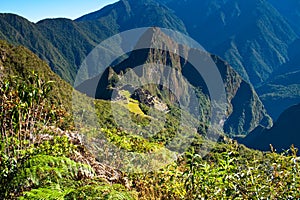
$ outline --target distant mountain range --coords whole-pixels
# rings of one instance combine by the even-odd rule
[[[288,47],[298,36],[281,14],[266,1],[258,0],[245,1],[241,0],[211,0],[197,1],[195,0],[181,1],[172,0],[174,1],[167,1],[166,5],[172,8],[175,12],[185,23],[189,34],[198,41],[209,51],[221,56],[231,64],[242,76],[246,80],[250,81],[255,87],[267,79],[273,71],[277,69],[281,64],[285,63],[289,60],[288,53]]]
[[[300,16],[300,11],[299,1],[295,0],[286,1],[278,0],[202,0],[122,0],[100,10],[81,17],[75,20],[63,19],[46,19],[36,23],[32,23],[22,17],[12,14],[0,14],[0,39],[5,40],[12,44],[25,46],[49,64],[52,70],[69,83],[73,83],[80,65],[87,55],[102,41],[117,33],[127,30],[142,27],[160,27],[175,30],[190,36],[200,43],[211,53],[218,56],[214,57],[226,85],[227,95],[232,97],[228,100],[233,109],[229,112],[225,129],[226,133],[246,134],[259,125],[270,126],[269,120],[265,120],[266,123],[260,123],[262,119],[268,119],[268,112],[275,121],[285,109],[300,102],[300,59],[299,50],[300,42],[299,38],[300,32],[299,20]],[[239,84],[228,84],[236,80]],[[188,72],[184,71],[186,77],[190,76]],[[130,56],[126,62],[132,62]],[[148,58],[144,58],[141,62],[146,62]],[[90,74],[86,75],[91,78]]]
[[[71,83],[74,81],[77,71],[83,60],[90,51],[103,40],[122,31],[138,27],[157,26],[171,29],[186,33],[185,27],[182,21],[177,17],[173,13],[170,9],[155,2],[143,0],[144,1],[121,1],[104,8],[97,12],[86,15],[74,21],[67,19],[51,19],[43,20],[35,24],[21,17],[10,14],[0,14],[0,38],[9,41],[10,43],[23,45],[27,47],[42,58],[48,62],[52,70],[58,74],[65,80]],[[139,9],[142,7],[147,9]]]
[[[20,44],[26,46],[44,60],[48,62],[53,71],[58,74],[69,83],[73,83],[78,69],[85,56],[98,44],[105,39],[122,31],[139,27],[154,26],[172,29],[190,35],[206,48],[209,52],[218,55],[231,64],[236,71],[247,81],[252,83],[257,88],[273,77],[273,73],[284,68],[291,58],[289,54],[289,48],[298,37],[297,25],[297,1],[291,1],[283,3],[287,8],[279,7],[280,3],[270,0],[270,2],[262,0],[245,1],[239,0],[206,0],[202,1],[190,0],[185,1],[165,0],[123,0],[92,13],[85,15],[74,21],[66,19],[53,19],[43,20],[35,24],[15,15],[5,14],[0,14],[0,38],[15,44]],[[275,119],[279,116],[283,109],[274,109],[269,105],[268,110]],[[258,94],[262,97],[265,104],[264,97],[268,94],[259,90]]]

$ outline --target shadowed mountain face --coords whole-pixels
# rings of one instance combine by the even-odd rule
[[[269,2],[282,14],[287,20],[298,34],[300,34],[300,29],[299,25],[300,17],[300,1],[298,0],[287,0],[289,1],[281,0],[268,0],[268,2]]]
[[[198,1],[194,0],[180,1],[170,1],[164,1],[184,22],[190,35],[202,44],[205,48],[211,52],[221,56],[233,66],[246,80],[250,80],[251,83],[256,86],[263,82],[281,65],[289,60],[288,53],[288,46],[298,37],[290,26],[275,8],[272,7],[268,2],[260,0],[242,1],[244,0],[210,0]]]
[[[168,8],[165,6],[160,4],[153,0],[122,0],[112,5],[110,5],[100,10],[93,13],[88,14],[77,19],[76,22],[95,21],[99,21],[112,27],[121,32],[122,31],[142,27],[150,27],[155,26],[163,28],[168,28],[179,31],[183,33],[187,33],[185,26],[181,20]]]
[[[210,51],[222,57],[232,65],[236,71],[255,86],[259,95],[271,116],[276,120],[285,109],[296,103],[300,102],[298,81],[299,77],[300,56],[298,56],[300,44],[295,40],[299,31],[299,1],[295,0],[287,1],[270,0],[271,5],[266,1],[218,0],[203,1],[189,0],[185,1],[161,0],[165,4],[174,9],[176,14],[183,20],[187,27],[188,32]],[[184,10],[190,10],[186,13]]]
[[[191,49],[174,43],[169,37],[165,35],[158,29],[150,29],[139,40],[144,43],[157,44],[162,47],[136,50],[132,52],[127,59],[111,68],[106,69],[102,74],[81,84],[77,89],[91,96],[102,99],[110,99],[114,88],[110,85],[112,77],[118,76],[118,79],[123,79],[124,73],[130,71],[130,76],[131,80],[135,80],[139,78],[140,82],[145,77],[150,77],[150,79],[160,83],[169,83],[168,88],[176,88],[175,96],[182,98],[180,101],[185,103],[191,106],[191,90],[200,89],[203,97],[210,95],[206,84],[203,78],[189,61],[191,56],[196,55],[200,55],[200,60],[205,60],[210,59],[218,69],[224,84],[227,98],[226,99],[229,105],[227,109],[227,117],[224,128],[225,132],[229,134],[246,134],[259,125],[271,127],[272,121],[266,112],[263,105],[251,85],[246,82],[225,62],[218,57],[205,53],[197,52],[201,50]],[[153,95],[164,93],[163,99],[167,102],[175,103],[176,100],[170,92],[163,92],[161,88],[146,87]],[[183,57],[168,51],[162,50],[163,45],[169,49],[177,49],[182,52]],[[171,70],[167,70],[166,65],[175,68],[182,76],[175,75]],[[148,65],[141,70],[135,70],[134,68],[143,65]],[[96,84],[98,84],[96,92],[92,89]],[[209,64],[203,67],[211,67]],[[207,101],[206,98],[199,101]]]
[[[268,130],[260,127],[256,129],[245,138],[246,139],[241,140],[242,143],[251,148],[267,151],[270,150],[270,143],[278,152],[289,149],[293,143],[298,149],[300,146],[300,136],[299,132],[300,128],[300,117],[299,119],[300,111],[300,103],[298,105],[291,107],[281,114],[278,120],[272,128]]]
[[[276,71],[272,75],[265,83],[256,89],[268,112],[274,120],[277,120],[281,113],[292,105],[297,105],[300,101],[300,53],[299,49],[300,45],[300,40],[298,39],[290,46],[289,51],[290,61],[283,65]]]
[[[260,94],[260,98],[264,104],[268,112],[273,119],[277,120],[281,113],[292,105],[294,105],[300,102],[300,70],[292,72],[276,76],[261,87],[257,88],[257,92]]]

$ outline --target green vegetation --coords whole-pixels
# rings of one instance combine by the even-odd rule
[[[74,101],[79,101],[74,109],[75,115],[71,117],[66,110],[70,105],[69,98],[70,86],[62,81],[46,68],[46,64],[40,61],[23,47],[13,47],[2,42],[1,47],[0,67],[4,69],[0,82],[0,121],[1,125],[0,158],[0,199],[202,199],[295,199],[300,198],[300,160],[294,147],[280,155],[274,152],[267,153],[251,150],[223,136],[218,144],[205,139],[204,128],[194,137],[197,130],[190,130],[188,126],[199,122],[187,112],[181,112],[179,108],[169,105],[169,111],[163,120],[155,116],[148,117],[150,108],[133,100],[125,93],[131,102],[131,107],[121,101],[112,102],[101,100],[94,101],[80,94],[74,96]],[[114,115],[130,118],[134,123],[129,129],[118,126]],[[190,143],[188,149],[181,149],[182,141],[187,139]],[[106,152],[107,146],[115,146],[115,151]],[[90,143],[81,142],[85,135]],[[73,117],[77,122],[79,127],[74,128]],[[183,122],[184,126],[180,126],[180,118],[184,115]],[[100,128],[93,127],[93,122],[100,124]],[[93,149],[99,141],[101,146],[97,149]],[[96,119],[90,114],[96,111]],[[34,73],[35,69],[40,70],[38,74]],[[129,116],[125,115],[128,109]],[[161,165],[164,160],[167,164]],[[125,170],[120,173],[119,169]]]
[[[14,44],[23,45],[30,49],[49,64],[52,70],[62,77],[66,81],[72,83],[76,76],[77,71],[86,55],[98,44],[110,36],[131,28],[150,26],[155,26],[169,28],[173,30],[177,30],[183,33],[187,33],[185,25],[177,16],[166,7],[159,4],[152,0],[144,0],[139,2],[131,1],[119,2],[105,12],[101,11],[88,15],[75,21],[64,19],[43,20],[36,24],[30,23],[25,19],[14,15],[8,14],[0,15],[0,39],[4,39]],[[228,41],[224,38],[215,44],[234,44],[234,47],[215,46],[210,49],[219,49],[224,58],[225,57],[240,71],[245,73],[250,71],[252,75],[256,76],[252,79],[260,79],[260,75],[265,77],[271,73],[270,66],[277,66],[274,60],[283,59],[287,60],[286,50],[287,44],[268,40],[259,41],[258,45],[255,40],[251,38],[248,48],[243,41]],[[229,122],[225,132],[233,134],[246,134],[258,125],[270,126],[266,123],[260,124],[261,118],[256,115],[268,117],[266,113],[262,113],[258,111],[262,106],[253,106],[261,103],[254,97],[255,101],[251,100],[252,96],[245,100],[252,105],[246,105],[245,102],[237,102],[233,107],[237,106],[237,112],[232,115],[233,119]],[[274,46],[278,51],[278,57],[268,52],[261,52],[265,57],[257,57],[256,53],[250,58],[241,52],[257,52],[253,49],[253,45],[260,49],[273,49]],[[239,82],[233,79],[225,74],[226,70],[230,75],[234,75],[234,73],[225,69],[221,69],[224,80],[228,81],[232,90],[230,89],[228,96],[236,94],[237,85],[231,85]],[[90,69],[86,74],[82,74],[83,81],[95,76],[97,69]],[[201,41],[202,37],[198,37],[198,33],[204,33],[203,30],[196,30],[197,36],[190,34]],[[251,67],[248,69],[244,69],[244,65],[249,58]],[[243,105],[243,108],[249,108],[247,113],[243,116],[243,109],[239,109],[239,105]],[[209,32],[207,41],[215,41],[215,39]],[[180,59],[176,58],[172,63],[176,69],[177,65]],[[139,63],[144,64],[145,60],[135,60],[130,63]],[[113,84],[118,80],[115,75],[109,84]],[[288,31],[283,34],[293,38],[293,34]],[[168,6],[173,8],[178,3],[171,3]],[[161,56],[150,60],[164,60]],[[140,12],[140,7],[148,7],[142,12]],[[273,24],[272,17],[266,24]],[[286,30],[287,26],[279,27],[280,30]],[[195,27],[204,27],[207,25],[199,24]],[[235,123],[239,118],[243,118],[240,123]],[[195,33],[193,29],[188,28],[188,31]],[[189,69],[187,74],[194,75]],[[285,41],[279,37],[277,41]],[[20,34],[20,39],[15,36]],[[124,3],[128,10],[124,9]],[[183,16],[179,16],[183,19],[187,19]],[[169,49],[175,49],[171,45]],[[237,49],[243,49],[239,53]],[[193,8],[200,6],[196,4]],[[252,71],[257,69],[258,73]],[[180,9],[186,6],[179,6]],[[198,22],[193,23],[192,27]],[[261,33],[260,29],[256,31]],[[216,30],[214,26],[212,30]],[[218,33],[218,37],[222,35]],[[119,48],[116,44],[115,48]],[[199,80],[198,76],[195,80]]]
[[[64,81],[56,74],[50,69],[46,62],[42,61],[41,59],[26,48],[22,46],[15,46],[11,45],[4,41],[0,40],[0,79],[8,79],[13,76],[17,76],[21,80],[27,81],[30,76],[31,78],[33,70],[39,75],[40,79],[46,82],[51,81],[55,81],[56,87],[53,87],[49,94],[50,101],[64,106],[68,110],[70,110],[71,104],[70,105],[71,100],[72,88],[69,84]]]
[[[67,199],[88,198],[93,199],[101,194],[104,199],[133,199],[132,195],[126,191],[124,186],[116,184],[112,186],[106,179],[100,180],[95,171],[89,164],[76,160],[78,156],[85,151],[83,146],[76,145],[70,141],[71,139],[67,137],[68,132],[63,129],[70,126],[63,125],[66,114],[48,99],[51,89],[52,82],[45,82],[33,73],[26,82],[13,77],[9,80],[1,81],[0,100],[1,116],[0,120],[1,124],[0,161],[0,199],[6,199],[19,198],[22,199]]]
[[[125,97],[125,100],[129,111],[135,114],[140,115],[143,117],[145,116],[145,113],[141,110],[139,101],[135,100],[131,98],[130,97],[130,93],[128,91],[122,90],[124,91],[120,91],[120,94]]]
[[[52,82],[44,82],[33,73],[33,82],[21,81],[15,78],[1,82],[1,113],[1,123],[7,124],[1,128],[2,139],[1,144],[0,175],[1,186],[0,190],[1,198],[6,199],[16,198],[23,199],[155,199],[276,199],[285,199],[300,198],[300,162],[296,154],[297,150],[292,147],[290,151],[280,155],[273,152],[267,153],[250,150],[230,140],[218,144],[208,143],[200,136],[195,140],[187,151],[179,155],[178,159],[156,171],[143,173],[137,171],[121,175],[127,177],[128,182],[110,182],[108,177],[100,177],[93,163],[84,159],[90,159],[91,155],[87,151],[84,146],[68,137],[68,131],[58,122],[65,115],[60,113],[55,105],[50,103],[47,97],[50,92]],[[119,148],[131,152],[141,153],[160,152],[164,147],[164,143],[160,143],[156,138],[149,139],[124,131],[108,127],[102,130],[108,140]],[[211,151],[203,155],[201,150],[204,145],[214,145]],[[36,115],[33,123],[30,119],[35,113],[42,113],[38,109],[43,108],[43,115]],[[119,157],[121,163],[132,161]],[[98,104],[99,108],[107,104],[103,100],[102,104]],[[54,127],[62,127],[61,131],[57,131]],[[33,98],[21,98],[25,95]],[[79,161],[80,154],[83,159]],[[23,108],[28,107],[27,111]]]
[[[291,148],[289,155],[281,155],[274,153],[262,153],[257,151],[253,151],[234,143],[228,144],[218,144],[209,154],[204,157],[192,151],[186,153],[175,163],[164,168],[157,172],[144,174],[133,175],[134,185],[139,194],[139,199],[296,199],[300,197],[299,189],[300,185],[299,167],[300,165],[299,160],[296,156],[295,148]]]
[[[21,17],[16,15],[10,14],[0,14],[0,26],[1,28],[0,39],[4,40],[16,45],[22,45],[28,48],[45,61],[48,62],[52,70],[56,72],[66,80],[70,82],[74,76],[71,71],[72,68],[65,58],[51,42],[46,38],[41,33],[36,25]],[[63,67],[64,65],[67,69]]]
[[[129,111],[136,114],[141,115],[142,115],[143,117],[144,113],[140,108],[139,103],[137,100],[130,99],[128,103],[128,107]]]

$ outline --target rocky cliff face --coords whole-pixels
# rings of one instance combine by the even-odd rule
[[[240,75],[227,63],[216,56],[213,56],[215,62],[222,76],[226,90],[227,99],[229,103],[228,116],[224,126],[224,130],[226,133],[241,134],[245,135],[251,131],[259,125],[266,127],[272,127],[272,120],[265,109],[263,104],[259,98],[257,94],[251,85],[242,79]]]
[[[135,51],[131,52],[130,56],[125,60],[113,67],[114,73],[118,74],[120,78],[125,74],[125,79],[129,78],[128,83],[133,84],[146,85],[147,81],[151,80],[156,86],[146,87],[149,92],[153,95],[159,95],[165,101],[169,103],[174,103],[179,102],[190,109],[194,106],[191,94],[197,89],[197,95],[200,96],[199,101],[201,113],[207,113],[210,109],[210,105],[204,102],[209,102],[209,90],[203,77],[188,60],[194,55],[202,55],[200,61],[203,66],[209,71],[211,66],[204,60],[210,60],[216,66],[223,81],[228,105],[226,108],[226,116],[224,129],[227,134],[246,134],[259,125],[270,127],[272,123],[261,102],[251,85],[246,82],[224,61],[218,57],[204,52],[200,50],[192,49],[175,42],[158,28],[152,28],[145,32],[137,44]],[[104,76],[102,76],[98,84],[99,91],[103,90],[104,86],[102,81]],[[103,98],[108,92],[101,93],[97,93],[96,98]],[[168,90],[164,90],[161,85],[167,86]],[[141,48],[143,45],[152,48]],[[208,115],[204,120],[210,120]],[[103,73],[107,77],[107,70]],[[88,83],[90,81],[86,81],[83,85]],[[181,52],[179,55],[174,52]]]

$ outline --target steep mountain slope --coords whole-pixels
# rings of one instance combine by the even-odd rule
[[[121,32],[122,31],[142,27],[148,27],[157,26],[163,28],[168,28],[182,32],[186,33],[185,25],[183,23],[169,8],[160,4],[153,0],[138,0],[140,1],[132,0],[122,0],[118,2],[93,13],[88,14],[77,19],[76,21],[100,21],[104,24],[109,24],[109,26]]]
[[[4,41],[0,40],[0,116],[1,128],[0,133],[1,137],[0,166],[2,172],[0,174],[0,199],[32,198],[37,199],[62,198],[63,197],[69,199],[73,198],[77,199],[83,197],[79,194],[74,194],[73,189],[66,189],[69,187],[77,187],[77,191],[82,187],[86,187],[88,180],[92,184],[96,194],[91,194],[91,186],[87,189],[89,198],[106,198],[108,193],[112,193],[111,198],[117,198],[121,196],[127,199],[133,199],[133,195],[114,189],[115,183],[123,177],[123,173],[96,160],[95,156],[91,154],[83,144],[81,135],[74,131],[72,124],[69,120],[69,116],[65,109],[71,109],[68,105],[69,96],[72,92],[72,87],[64,81],[50,69],[48,65],[29,50],[22,46],[14,46]],[[60,189],[56,190],[54,185],[68,190],[68,195],[60,192]],[[47,81],[54,81],[52,88],[48,88]],[[37,174],[41,174],[38,179],[34,178]],[[82,185],[78,185],[78,180],[82,181]],[[103,190],[99,190],[98,185]],[[49,186],[49,190],[44,188]],[[124,183],[128,181],[124,179]],[[116,188],[120,188],[119,184]]]
[[[297,37],[295,33],[280,14],[267,2],[259,0],[250,1],[232,0],[197,1],[193,0],[183,1],[171,1],[157,0],[160,4],[153,0],[143,0],[139,1],[123,0],[73,21],[65,19],[43,20],[36,25],[16,16],[6,15],[1,15],[2,21],[3,30],[9,27],[9,31],[2,31],[0,37],[16,44],[22,44],[39,54],[41,58],[48,60],[51,68],[66,80],[72,82],[83,57],[88,54],[93,47],[106,38],[121,31],[139,27],[154,26],[168,28],[189,34],[204,46],[207,50],[222,57],[229,62],[242,77],[256,86],[267,79],[273,71],[277,69],[281,64],[285,63],[290,59],[287,52],[289,44]],[[38,42],[33,44],[24,41],[31,41],[34,37]],[[11,36],[20,34],[21,40]],[[169,7],[175,11],[170,10]]]
[[[13,44],[18,45],[22,45],[28,48],[49,64],[52,70],[69,82],[72,78],[72,72],[68,68],[69,65],[68,62],[55,46],[50,41],[45,38],[43,34],[39,31],[35,24],[30,22],[27,20],[19,16],[11,14],[0,14],[0,39],[5,40]]]
[[[0,39],[6,40],[14,44],[20,44],[25,46],[38,55],[50,65],[52,70],[61,76],[65,80],[71,83],[74,81],[77,71],[83,60],[92,49],[102,41],[107,38],[122,31],[134,28],[148,26],[156,26],[168,28],[186,33],[185,27],[182,21],[172,13],[170,9],[155,2],[150,0],[137,1],[127,0],[123,0],[98,11],[82,17],[74,21],[66,19],[51,19],[43,20],[35,24],[21,17],[11,14],[0,14]],[[147,9],[139,9],[143,7]]]
[[[58,103],[63,104],[68,108],[70,108],[70,102],[72,90],[73,90],[71,86],[60,78],[60,77],[51,70],[47,63],[41,60],[34,54],[26,48],[22,46],[15,46],[11,45],[4,41],[0,40],[0,79],[7,78],[11,76],[16,76],[23,80],[27,80],[31,76],[33,71],[38,74],[45,81],[53,81],[55,82],[51,96],[52,100]]]
[[[261,86],[256,89],[265,106],[269,113],[275,120],[279,117],[281,113],[292,105],[294,105],[300,102],[300,54],[299,50],[300,44],[300,40],[298,39],[290,46],[289,50],[289,54],[290,60],[285,64],[281,66],[278,70],[273,73],[271,78],[268,80]]]
[[[109,29],[98,23],[91,25],[88,23],[84,24],[80,23],[77,24],[71,20],[65,19],[59,19],[45,20],[41,21],[36,24],[32,23],[25,19],[16,15],[10,14],[0,14],[0,23],[1,29],[0,34],[0,38],[8,41],[11,43],[19,45],[23,45],[28,48],[49,64],[52,70],[63,78],[67,82],[72,83],[76,75],[77,69],[80,65],[83,59],[89,52],[93,48],[103,39],[113,34]]]
[[[297,39],[290,45],[289,50],[289,55],[290,59],[289,62],[288,62],[280,67],[273,75],[273,76],[280,75],[293,72],[300,70],[300,54],[299,50],[300,44],[300,39]]]
[[[43,20],[36,24],[31,23],[24,19],[14,15],[4,14],[0,16],[1,25],[0,38],[5,39],[15,44],[22,44],[32,50],[49,63],[52,69],[64,79],[72,83],[76,75],[77,70],[85,56],[99,43],[110,36],[125,30],[142,26],[159,26],[174,29],[189,34],[199,41],[212,52],[225,58],[245,80],[249,80],[256,85],[267,79],[278,68],[282,69],[282,63],[286,63],[289,59],[293,60],[292,55],[287,53],[289,44],[293,41],[296,35],[280,14],[267,2],[258,0],[251,1],[229,0],[198,1],[194,0],[181,1],[167,0],[143,0],[139,1],[123,0],[98,11],[84,16],[74,21],[65,19]],[[263,99],[267,95],[268,91],[259,93]],[[269,98],[265,98],[267,104],[270,108]],[[286,106],[290,106],[290,101],[288,100]],[[266,84],[265,90],[269,90]],[[146,8],[141,11],[141,7]]]
[[[180,1],[173,0],[166,3],[184,22],[187,26],[188,33],[194,38],[202,44],[205,48],[211,52],[221,56],[231,64],[246,80],[250,80],[252,84],[256,86],[266,80],[274,70],[276,70],[281,64],[285,63],[289,60],[288,53],[288,46],[295,40],[297,36],[293,30],[276,9],[271,6],[268,2],[260,0],[247,1],[237,0],[230,0],[198,1],[194,0]]]
[[[268,198],[271,194],[275,198],[282,198],[286,199],[299,196],[299,192],[294,185],[298,184],[300,163],[293,155],[287,156],[250,150],[228,139],[226,143],[208,143],[212,148],[208,155],[198,160],[201,152],[199,148],[203,143],[202,137],[195,140],[186,153],[182,155],[179,163],[173,155],[171,165],[167,165],[145,173],[137,173],[139,169],[132,160],[133,156],[124,158],[123,154],[112,154],[108,156],[115,161],[117,167],[127,163],[134,167],[133,171],[122,171],[106,165],[98,160],[89,150],[88,145],[82,145],[82,135],[69,130],[62,130],[56,126],[57,120],[50,123],[43,117],[57,111],[50,103],[50,109],[41,116],[36,110],[44,107],[45,98],[42,94],[42,102],[33,104],[29,109],[24,109],[20,102],[21,91],[10,88],[1,97],[1,116],[1,134],[0,199],[48,199],[53,198],[76,199],[139,199],[148,199],[150,195],[154,199],[192,199],[203,198],[214,199],[229,198],[251,199],[253,195],[253,187],[263,187],[267,189],[256,194],[257,198]],[[42,69],[46,65],[24,47],[14,47],[4,42],[0,42],[1,73],[5,69],[9,70],[16,69],[15,73],[20,75],[28,69]],[[140,155],[148,154],[152,155],[163,148],[162,144],[147,140],[138,136],[115,129],[105,129],[107,133],[106,137],[118,147],[131,152],[136,152]],[[102,146],[104,139],[90,140],[88,144],[100,143],[102,152],[96,155],[107,157],[107,145]],[[251,168],[257,169],[257,163],[265,163],[257,170],[253,170],[252,177],[244,176]],[[164,150],[155,164],[163,161],[167,158]],[[25,79],[19,83],[25,85],[24,89],[33,86]],[[94,135],[96,131],[92,129],[83,131]],[[36,91],[42,89],[36,85],[30,91]],[[30,103],[30,99],[23,99],[24,104]],[[26,133],[31,134],[33,129],[33,137],[27,137]],[[232,187],[232,183],[239,184],[239,187]],[[15,119],[21,114],[23,120]],[[28,124],[33,119],[34,121],[28,129]],[[208,188],[207,190],[197,190],[201,187]],[[9,129],[13,126],[22,128],[18,129]],[[194,178],[187,177],[186,174],[192,174]],[[163,183],[167,187],[156,187]],[[225,177],[232,177],[230,183]],[[286,188],[292,188],[287,195]],[[273,182],[274,174],[278,176]],[[5,85],[1,90],[2,95]],[[47,97],[46,102],[50,101]],[[249,182],[252,184],[243,184]],[[36,117],[32,117],[36,113]]]
[[[59,50],[60,54],[63,55],[66,60],[69,67],[65,67],[72,73],[72,79],[74,79],[77,66],[79,66],[86,55],[92,50],[96,43],[92,41],[86,35],[84,31],[76,23],[71,20],[67,19],[57,19],[53,20],[49,19],[50,20],[43,20],[37,23],[36,27],[40,32],[55,48]]]
[[[139,39],[144,43],[147,42],[154,44],[158,43],[161,47],[165,46],[169,49],[180,49],[186,57],[181,57],[176,54],[159,49],[161,48],[136,50],[130,54],[129,58],[113,67],[106,70],[100,75],[81,84],[77,89],[91,96],[96,95],[96,98],[110,99],[113,89],[109,83],[111,83],[111,78],[117,75],[121,78],[124,72],[128,71],[128,68],[132,68],[149,63],[160,64],[154,68],[149,66],[141,71],[135,71],[132,76],[132,80],[139,76],[141,81],[143,77],[155,77],[150,79],[161,83],[171,81],[169,88],[173,88],[175,85],[177,95],[175,96],[182,98],[181,102],[185,102],[189,105],[191,102],[190,89],[199,88],[203,97],[209,94],[205,83],[202,77],[189,62],[189,57],[197,54],[199,50],[189,49],[183,46],[177,44],[159,30],[154,28],[147,31],[144,36]],[[225,132],[229,134],[246,134],[259,125],[270,127],[272,123],[256,93],[253,88],[238,75],[227,63],[216,56],[210,55],[204,55],[204,57],[212,59],[215,63],[223,80],[227,96],[227,100],[229,104],[227,119],[224,128]],[[164,92],[159,88],[148,87],[147,89],[154,95],[158,95],[157,92],[165,95],[160,95],[165,101],[175,103],[174,98],[170,92]],[[177,76],[170,71],[166,70],[164,66],[170,66],[182,73],[183,77]],[[96,94],[93,94],[92,84],[98,83]],[[202,113],[207,113],[207,111],[202,110]],[[188,82],[183,79],[184,76]]]
[[[248,135],[245,139],[241,140],[242,143],[249,147],[261,150],[266,150],[264,151],[270,150],[270,143],[280,153],[283,149],[288,150],[293,143],[298,149],[300,146],[300,136],[299,132],[300,128],[300,117],[299,119],[300,111],[300,103],[288,109],[280,116],[278,120],[275,124],[271,129],[258,128]]]
[[[287,1],[281,0],[267,0],[287,19],[287,20],[298,34],[299,36],[300,32],[299,22],[300,20],[300,1],[298,0],[291,0]]]
[[[260,98],[264,104],[268,112],[275,121],[285,109],[300,102],[300,71],[295,71],[285,74],[279,75],[274,78],[273,79],[257,89],[257,92],[260,94]]]

